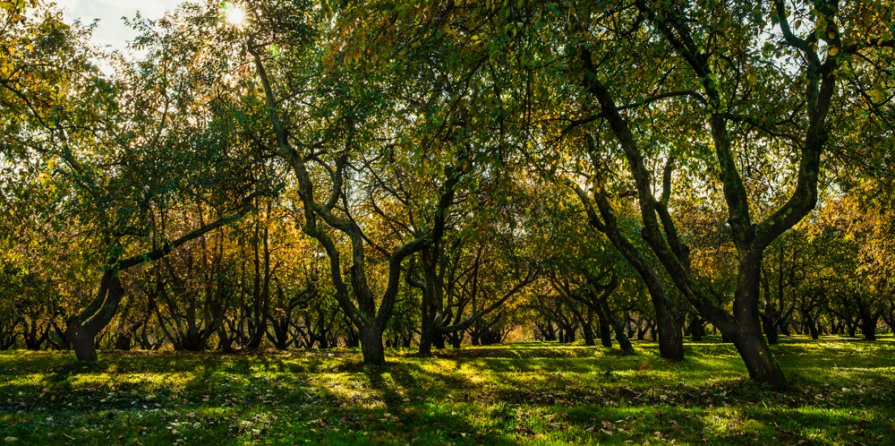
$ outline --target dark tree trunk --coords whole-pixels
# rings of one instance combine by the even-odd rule
[[[819,339],[820,331],[819,322],[812,315],[811,310],[800,309],[802,316],[803,334],[810,334],[811,338],[815,340]]]
[[[601,344],[603,347],[610,348],[612,347],[612,333],[611,326],[607,318],[603,315],[602,311],[598,313],[599,315],[599,336],[601,340]]]
[[[865,340],[873,341],[877,339],[876,334],[876,330],[879,317],[878,315],[876,316],[868,314],[866,315],[862,315],[861,322],[860,326],[861,332]]]
[[[268,334],[268,338],[277,350],[287,350],[290,344],[290,335],[289,331],[290,327],[290,319],[288,315],[283,315],[276,319],[271,319],[270,325],[273,327],[273,335]]]
[[[595,338],[593,330],[591,324],[583,324],[582,328],[585,344],[585,345],[590,346],[595,346]]]
[[[622,234],[618,227],[613,210],[606,197],[598,194],[594,197],[606,223],[600,223],[595,213],[590,216],[591,225],[607,235],[615,248],[621,253],[642,279],[648,290],[656,315],[660,356],[667,359],[680,360],[684,358],[683,341],[683,333],[673,314],[674,303],[668,296],[659,278],[642,253],[626,238]],[[580,188],[577,192],[581,201],[589,207],[587,195]],[[604,347],[606,338],[601,337]]]
[[[636,354],[636,353],[629,339],[625,333],[621,331],[616,331],[616,338],[619,344],[620,349],[624,354],[631,355]]]
[[[536,323],[537,328],[543,341],[557,341],[557,334],[552,322],[549,320],[544,324],[540,324]]]
[[[130,334],[126,333],[119,333],[115,339],[115,349],[123,351],[130,351],[132,344],[132,338]]]
[[[95,339],[96,333],[88,328],[83,326],[77,322],[72,320],[68,324],[66,331],[66,339],[71,345],[79,361],[97,361],[97,353],[95,345]]]
[[[672,313],[672,307],[668,305],[655,306],[657,314],[656,324],[658,335],[660,354],[662,358],[674,360],[681,360],[684,358],[683,335],[681,327],[675,319]]]
[[[752,379],[778,389],[786,388],[787,382],[781,368],[775,360],[761,331],[760,313],[758,309],[759,287],[761,257],[760,253],[752,251],[741,261],[739,269],[738,286],[734,303],[735,331],[726,330],[726,324],[719,327],[725,334],[731,338],[744,361]]]
[[[97,357],[95,342],[96,336],[112,319],[124,294],[117,271],[106,271],[102,277],[99,291],[97,296],[84,311],[68,319],[65,333],[67,342],[71,344],[79,361],[95,361]]]
[[[423,293],[421,314],[422,318],[422,326],[420,332],[420,341],[419,350],[416,352],[421,356],[428,356],[432,355],[432,345],[435,340],[435,316],[430,309],[429,298],[427,297],[428,293],[424,289]]]
[[[218,336],[218,349],[223,353],[229,354],[234,352],[233,343],[234,342],[233,338],[228,331],[227,325],[231,323],[229,321],[220,323],[217,327],[216,332]]]
[[[775,314],[771,312],[771,315],[761,315],[761,319],[764,332],[767,338],[767,342],[772,345],[777,344],[779,338],[777,329],[777,325],[774,320]]]
[[[435,333],[434,337],[433,338],[433,344],[435,348],[441,350],[445,349],[446,344],[445,343],[445,338],[443,334],[439,333]]]
[[[423,333],[420,338],[418,349],[418,355],[423,356],[431,356],[432,352],[432,343],[430,338]]]
[[[705,328],[704,321],[700,315],[694,313],[691,317],[689,328],[689,332],[691,336],[691,340],[694,342],[701,342],[706,333],[705,332]]]
[[[360,339],[362,347],[363,361],[365,365],[369,365],[380,366],[385,364],[385,360],[382,333],[381,329],[375,322],[367,325],[360,330]]]
[[[34,351],[40,350],[42,346],[47,339],[50,329],[50,324],[48,324],[44,327],[40,327],[37,317],[31,317],[30,322],[26,319],[23,325],[24,328],[23,337],[25,344],[27,350]]]
[[[768,346],[765,342],[765,338],[758,332],[754,330],[741,334],[738,340],[733,342],[744,361],[749,372],[750,378],[759,382],[767,384],[774,388],[785,388],[787,384],[784,374],[772,356],[768,355],[769,351]]]
[[[645,341],[646,335],[650,328],[650,322],[643,323],[643,321],[638,321],[638,325],[636,327],[636,337],[638,341]]]
[[[566,335],[566,339],[565,342],[568,343],[573,343],[575,342],[577,338],[576,334],[577,330],[577,327],[573,326],[569,326],[565,331]]]
[[[613,323],[613,329],[615,333],[616,340],[619,344],[619,348],[624,354],[631,355],[636,353],[625,331],[621,320],[610,315],[609,316]],[[608,307],[604,311],[608,311]]]
[[[808,323],[808,327],[810,332],[811,338],[814,340],[818,340],[820,335],[820,331],[818,326],[817,325],[817,324],[812,321]]]
[[[450,342],[453,348],[456,350],[460,349],[461,347],[462,342],[463,338],[463,334],[461,333],[454,333],[450,338]]]

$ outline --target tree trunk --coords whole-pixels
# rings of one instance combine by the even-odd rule
[[[646,335],[650,328],[650,322],[645,322],[642,320],[638,320],[636,327],[636,337],[638,341],[645,341]]]
[[[590,346],[595,346],[595,338],[593,330],[590,324],[584,324],[582,327],[584,339],[585,341],[585,345]]]
[[[697,314],[692,314],[689,329],[690,334],[692,342],[700,342],[703,340],[703,336],[705,336],[705,327],[703,319]]]
[[[808,326],[812,340],[818,340],[819,338],[820,332],[818,327],[817,324],[812,321],[808,322]]]
[[[423,333],[421,334],[418,349],[418,355],[423,356],[431,356],[432,352],[432,348],[431,333],[429,333],[424,329]]]
[[[450,338],[450,341],[452,346],[455,350],[459,350],[461,347],[462,342],[463,338],[462,334],[456,334]]]
[[[862,315],[861,322],[861,332],[865,340],[873,341],[877,339],[876,336],[876,328],[878,320],[878,316],[866,315]]]
[[[736,322],[736,331],[729,333],[725,333],[725,325],[720,326],[722,332],[730,338],[743,358],[751,378],[756,381],[766,384],[775,389],[783,389],[788,385],[782,370],[775,360],[762,333],[759,309],[758,310],[761,256],[761,252],[751,251],[740,262],[738,280],[739,284],[737,288],[733,309]]]
[[[675,319],[669,305],[662,305],[654,303],[654,308],[656,312],[656,323],[658,334],[658,341],[660,353],[660,357],[676,361],[684,360],[683,332],[680,326]],[[662,299],[668,299],[666,296]]]
[[[619,344],[620,349],[624,354],[629,355],[637,354],[636,353],[621,323],[617,318],[613,318],[614,322],[614,330],[616,335],[616,339]]]
[[[385,360],[382,333],[382,329],[374,322],[364,327],[360,330],[360,338],[364,364],[378,366],[385,364]]]
[[[556,331],[552,323],[549,319],[545,324],[536,324],[538,331],[539,331],[543,341],[557,341]]]
[[[131,350],[132,340],[132,336],[128,333],[119,333],[115,339],[115,346],[116,350],[127,351]]]
[[[112,270],[103,273],[98,294],[86,309],[68,320],[65,333],[67,342],[71,343],[78,360],[85,361],[95,361],[97,357],[95,342],[96,336],[112,319],[124,294],[117,271]]]
[[[290,321],[288,315],[283,315],[275,320],[271,320],[271,325],[273,328],[273,335],[268,334],[268,338],[277,350],[287,350],[289,346],[289,335]]]
[[[602,314],[599,317],[599,336],[601,340],[601,344],[603,347],[610,348],[612,347],[612,334],[611,327],[608,321]]]
[[[777,325],[774,320],[777,314],[773,313],[768,314],[770,315],[762,315],[761,319],[765,335],[766,335],[768,343],[773,345],[778,343],[779,338],[777,329]]]
[[[96,333],[83,326],[74,320],[70,320],[66,330],[66,339],[71,345],[75,353],[76,357],[79,361],[97,361],[97,352],[95,346],[95,339]]]
[[[443,334],[441,333],[435,333],[433,339],[433,344],[435,348],[441,350],[445,349],[446,344],[445,343],[445,339]]]
[[[787,387],[787,382],[782,370],[772,356],[763,336],[755,330],[751,330],[740,334],[739,338],[733,342],[745,363],[751,379],[766,384],[775,389],[781,389]]]
[[[612,324],[613,331],[615,331],[616,339],[622,352],[625,354],[632,355],[636,353],[627,335],[621,320],[613,315],[608,305],[608,296],[604,296],[599,302],[603,312]]]

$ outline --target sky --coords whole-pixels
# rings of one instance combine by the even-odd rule
[[[139,9],[144,17],[155,19],[161,17],[166,10],[174,9],[182,0],[56,0],[57,4],[62,8],[65,18],[69,20],[80,19],[83,23],[88,24],[95,19],[100,19],[93,35],[93,42],[102,46],[108,45],[113,49],[125,51],[127,42],[135,37],[135,33],[124,25],[121,17],[133,17]]]

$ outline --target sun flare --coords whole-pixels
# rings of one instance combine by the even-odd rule
[[[226,4],[224,7],[224,17],[226,22],[234,26],[241,27],[245,23],[246,15],[244,11],[240,6],[233,4]]]

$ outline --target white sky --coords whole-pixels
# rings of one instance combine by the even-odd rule
[[[93,35],[93,42],[102,46],[108,45],[113,49],[125,52],[127,42],[135,37],[135,33],[123,24],[122,17],[132,18],[138,10],[145,17],[153,19],[162,17],[165,11],[174,9],[182,0],[55,0],[63,10],[64,17],[68,20],[80,19],[83,23],[88,24],[95,19],[100,19]]]

